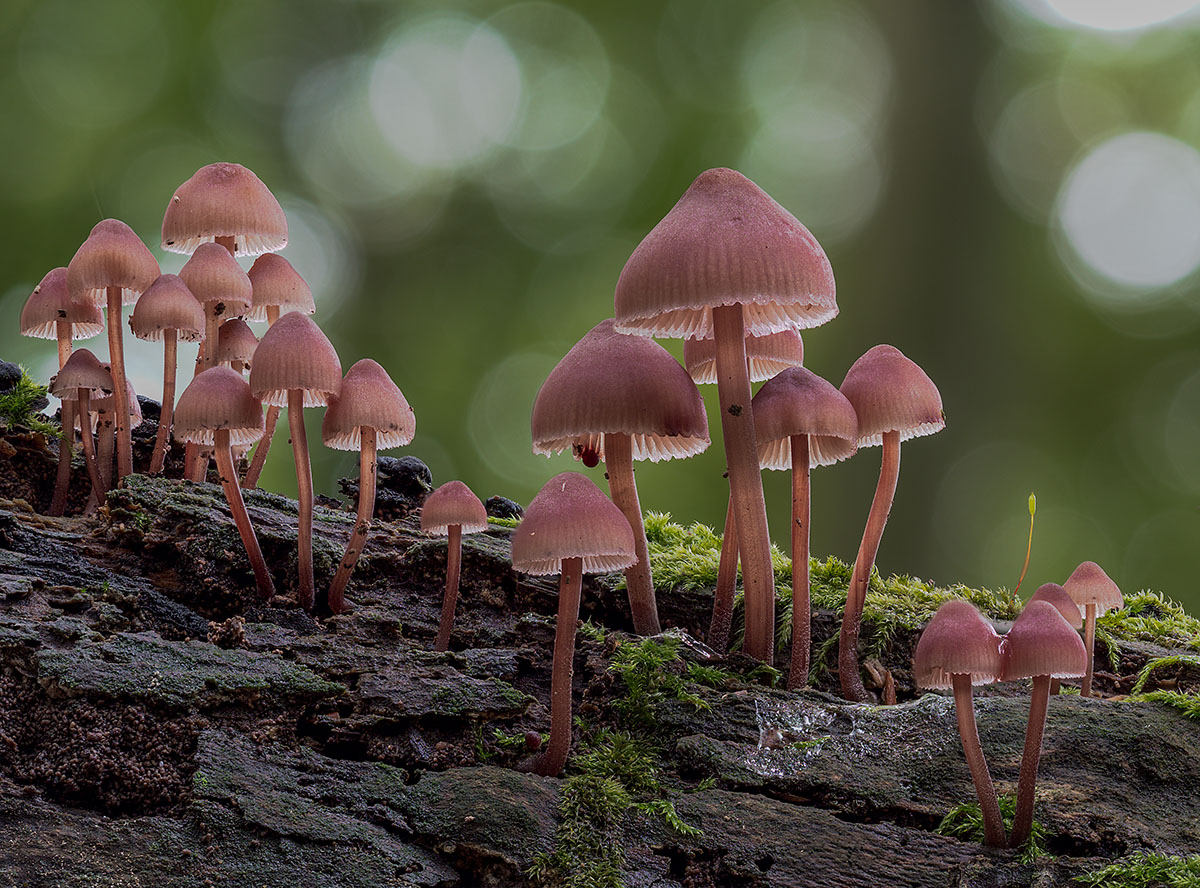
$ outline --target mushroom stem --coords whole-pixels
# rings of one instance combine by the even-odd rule
[[[980,804],[984,825],[986,846],[1001,848],[1005,846],[1005,833],[997,796],[983,752],[978,734],[974,711],[971,678],[970,674],[952,674],[952,678],[958,727],[966,759]]]
[[[1035,676],[1032,680],[1030,711],[1018,785],[1017,802],[1009,845],[1015,848],[1023,846],[1030,839],[1034,809],[1034,791],[1041,750],[1043,734],[1048,706],[1050,676]]]
[[[743,648],[746,653],[769,664],[774,658],[775,591],[765,504],[751,408],[751,390],[745,350],[745,331],[742,305],[736,304],[712,309],[718,389],[731,492],[742,562],[745,605],[745,638]]]
[[[113,411],[115,418],[116,453],[118,484],[132,472],[132,453],[128,396],[126,381],[122,329],[122,287],[107,287],[108,333],[111,373],[113,380]]]
[[[233,463],[229,429],[217,429],[215,433],[215,455],[221,482],[233,518],[254,572],[259,596],[265,601],[274,596],[274,585],[247,512]]]
[[[291,434],[298,489],[299,520],[298,541],[298,570],[299,584],[297,592],[297,603],[307,611],[312,612],[315,599],[315,589],[313,573],[312,538],[313,510],[313,485],[303,413],[304,391],[300,389],[288,390],[289,427]]]
[[[62,434],[59,441],[59,461],[55,487],[49,513],[52,517],[64,515],[69,490],[74,433],[74,404],[69,400],[61,400],[61,422]],[[60,370],[64,366],[72,351],[71,326],[68,321],[61,318],[56,321],[56,335]]]
[[[728,506],[721,546],[716,586],[714,594],[714,606],[707,637],[707,644],[719,653],[728,651],[736,584],[739,548],[731,494]]]
[[[792,638],[791,661],[787,688],[791,690],[805,686],[808,680],[811,638],[811,618],[809,560],[810,537],[809,532],[810,508],[809,435],[794,435],[790,437],[792,473],[792,521],[791,532],[793,587],[792,602]]]
[[[657,609],[644,525],[634,475],[631,437],[627,434],[604,433],[604,452],[611,499],[626,517],[633,531],[636,562],[624,571],[635,633],[644,636],[657,635],[661,630]]]
[[[164,333],[164,368],[162,400],[158,431],[149,471],[150,475],[162,472],[170,442],[170,434],[173,416],[176,376],[177,354],[177,330],[168,328]]]
[[[360,426],[360,481],[356,523],[328,593],[328,605],[333,614],[339,614],[345,610],[344,592],[351,574],[362,551],[371,526],[376,495],[376,475],[377,433],[374,427]],[[289,414],[292,409],[289,402]]]
[[[97,416],[97,455],[98,471],[107,489],[113,482],[113,459],[116,446],[116,436],[112,412],[108,410],[99,410]]]
[[[93,490],[98,502],[103,500],[106,490],[99,473],[89,419],[90,395],[86,389],[77,389],[76,412],[81,419],[80,423],[82,447],[86,466],[92,483]]]
[[[462,526],[455,524],[447,527],[448,537],[447,570],[445,593],[439,626],[439,630],[434,650],[440,652],[448,650],[459,587],[461,566],[461,552]]]
[[[61,318],[56,321],[56,334],[59,364],[60,370],[69,358],[72,351],[71,324],[67,321]]]
[[[254,454],[241,483],[242,488],[252,489],[257,487],[271,444],[281,408],[271,404],[267,409],[265,419],[265,431],[255,448]],[[276,322],[280,315],[280,307],[269,305],[266,309],[268,328]]]
[[[1095,633],[1096,627],[1097,607],[1095,603],[1090,603],[1085,606],[1084,644],[1086,656],[1086,671],[1081,684],[1081,696],[1090,698],[1092,691],[1092,686],[1094,663]]]
[[[900,463],[900,440],[898,431],[890,431],[883,434],[881,469],[875,493],[853,569],[841,628],[839,644],[839,677],[843,695],[848,700],[866,702],[867,694],[859,673],[857,646],[864,603],[871,573],[896,490]]]
[[[534,764],[534,771],[543,776],[558,776],[564,768],[569,751],[572,731],[572,689],[575,637],[580,603],[582,572],[582,558],[575,557],[562,559],[553,663],[551,697],[551,726],[549,740],[542,754]]]

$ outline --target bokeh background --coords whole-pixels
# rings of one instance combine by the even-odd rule
[[[573,342],[612,310],[612,288],[627,255],[704,168],[738,167],[805,222],[826,248],[836,274],[841,316],[805,336],[809,367],[838,384],[854,358],[879,341],[895,344],[926,369],[943,393],[950,423],[941,434],[905,445],[898,495],[878,561],[884,571],[1011,588],[1025,554],[1029,492],[1039,503],[1029,587],[1064,578],[1080,559],[1097,559],[1127,591],[1149,586],[1200,607],[1200,293],[1200,20],[1192,0],[909,0],[893,3],[840,0],[614,0],[610,2],[397,2],[294,0],[168,4],[139,0],[8,0],[0,5],[0,294],[0,354],[47,378],[54,369],[54,346],[15,334],[19,307],[48,268],[65,264],[99,218],[124,218],[158,253],[164,271],[177,271],[184,258],[157,250],[162,212],[174,188],[204,163],[232,159],[253,168],[281,200],[293,231],[286,255],[314,287],[320,320],[347,366],[366,355],[384,363],[416,409],[419,436],[407,451],[428,461],[438,482],[461,477],[483,496],[499,493],[526,502],[550,475],[576,464],[531,455],[527,417],[540,382]],[[854,461],[814,473],[813,550],[852,559],[878,471],[878,450],[863,451]],[[699,459],[639,468],[643,504],[686,520],[723,521],[726,491],[717,422],[712,450]],[[161,351],[133,339],[130,372],[138,391],[158,397]],[[336,478],[355,472],[355,456],[316,449],[317,489],[333,495]],[[767,493],[776,540],[786,541],[788,479],[768,472]],[[294,492],[288,447],[274,447],[263,486]]]

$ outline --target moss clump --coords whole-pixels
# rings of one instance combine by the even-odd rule
[[[1149,641],[1168,647],[1200,651],[1200,619],[1188,614],[1181,605],[1157,592],[1143,590],[1127,598],[1122,609],[1108,612],[1097,619],[1097,640],[1105,644],[1111,661],[1115,667],[1121,640]]]
[[[1138,701],[1157,702],[1177,710],[1189,719],[1200,721],[1200,695],[1190,693],[1166,690],[1157,690],[1148,693],[1131,696],[1130,698]]]
[[[985,837],[984,825],[979,803],[965,803],[952,808],[943,818],[935,830],[939,834],[967,840],[983,844]],[[1049,856],[1045,847],[1045,829],[1036,819],[1033,824],[1029,840],[1020,849],[1019,858],[1022,863],[1031,863],[1043,857]],[[1011,832],[1017,800],[1012,796],[1000,796],[998,801],[1006,834]]]
[[[1200,668],[1200,658],[1181,655],[1173,655],[1149,660],[1139,673],[1137,681],[1131,691],[1131,695],[1137,695],[1141,693],[1153,672],[1161,668],[1188,666]]]
[[[517,528],[522,520],[518,518],[508,518],[488,516],[488,526],[508,528]]]
[[[47,387],[39,384],[30,378],[27,372],[22,367],[22,375],[13,387],[0,394],[0,422],[9,427],[20,426],[47,436],[57,438],[61,433],[58,427],[46,421],[41,417],[40,412],[46,405]]]
[[[1128,857],[1097,870],[1075,877],[1074,881],[1091,888],[1190,888],[1200,883],[1200,855],[1182,857],[1155,853],[1137,852]]]

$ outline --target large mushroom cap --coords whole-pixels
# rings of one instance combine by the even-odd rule
[[[227,364],[238,361],[250,367],[259,341],[248,325],[242,319],[232,319],[221,323],[219,330],[219,342],[216,359],[218,363]]]
[[[793,367],[784,370],[763,385],[751,402],[760,463],[763,468],[786,470],[792,468],[790,438],[794,435],[809,435],[809,465],[828,465],[852,456],[857,448],[858,426],[854,408],[842,393],[830,383],[809,370],[801,367]]]
[[[1124,606],[1123,596],[1118,586],[1099,565],[1091,561],[1085,561],[1079,565],[1063,585],[1065,590],[1082,613],[1086,612],[1087,605],[1094,604],[1098,616],[1111,609],[1119,609]]]
[[[174,436],[178,441],[212,446],[215,442],[215,430],[229,429],[231,445],[247,445],[259,439],[265,430],[262,403],[251,394],[250,387],[241,375],[226,367],[213,367],[198,373],[179,398],[174,412]]]
[[[179,276],[197,300],[221,318],[241,317],[249,310],[252,295],[252,286],[247,275],[225,248],[215,244],[207,243],[199,245],[180,271]]]
[[[442,485],[430,494],[422,506],[420,514],[422,531],[437,536],[446,536],[451,525],[459,525],[463,534],[479,532],[487,529],[488,525],[486,509],[481,501],[463,481],[453,480]]]
[[[603,460],[603,435],[607,433],[630,434],[633,459],[654,461],[691,456],[708,448],[710,441],[703,402],[695,383],[669,352],[646,337],[618,334],[611,319],[599,323],[563,357],[540,388],[532,411],[531,426],[534,453],[549,455],[570,448],[593,451]]]
[[[67,280],[67,267],[59,267],[48,272],[34,289],[23,307],[20,318],[20,331],[22,335],[36,338],[57,339],[57,324],[61,319],[69,324],[71,339],[88,339],[104,331],[103,317],[99,308],[92,302],[76,304],[70,298]]]
[[[712,169],[701,174],[659,224],[643,239],[622,270],[615,291],[616,322],[623,332],[680,338],[712,338],[712,307],[744,304],[745,332],[750,335],[819,326],[838,314],[833,273],[825,253],[813,235],[799,221],[744,175],[730,169]]]
[[[945,427],[945,416],[939,391],[922,369],[892,345],[877,345],[866,352],[850,368],[840,388],[854,407],[858,420],[859,447],[880,446],[885,432],[898,431],[901,441],[934,433]]]
[[[96,393],[110,394],[113,390],[113,381],[111,375],[89,349],[79,349],[74,351],[57,374],[50,380],[49,389],[50,393],[64,400],[77,400],[79,390],[86,390],[89,394]]]
[[[129,320],[132,332],[140,339],[154,341],[161,340],[166,330],[174,329],[179,340],[198,341],[205,338],[205,320],[203,307],[179,276],[165,273],[155,280],[138,301]]]
[[[1004,639],[1002,680],[1006,681],[1039,676],[1066,678],[1084,676],[1087,666],[1086,651],[1079,634],[1063,617],[1057,608],[1048,601],[1030,601],[1018,617]]]
[[[160,274],[159,266],[151,252],[126,223],[113,219],[106,219],[96,224],[67,266],[67,283],[72,300],[81,303],[90,303],[102,307],[107,305],[107,289],[121,288],[123,305],[133,304]]]
[[[1031,597],[1030,601],[1044,601],[1053,605],[1067,622],[1077,631],[1083,628],[1083,620],[1081,612],[1065,588],[1059,584],[1047,583],[1037,589]]]
[[[258,177],[250,170],[236,163],[214,163],[200,169],[177,189],[169,203],[162,223],[162,247],[169,251],[188,254],[194,252],[201,244],[214,241],[215,237],[234,237],[236,255],[256,255],[284,248],[288,239],[287,222],[279,203]]]
[[[993,683],[999,678],[1002,666],[1000,637],[972,604],[961,600],[951,600],[941,606],[920,637],[914,657],[913,671],[916,684],[924,688],[952,688],[952,676],[969,674],[973,685]]]
[[[265,253],[256,259],[248,273],[253,288],[252,305],[246,315],[247,320],[258,322],[267,320],[267,307],[278,307],[281,314],[295,311],[312,315],[315,311],[315,303],[309,286],[286,258],[274,253]]]
[[[308,316],[290,311],[270,327],[259,342],[249,380],[252,391],[268,405],[287,406],[289,390],[303,390],[305,407],[322,406],[328,403],[329,398],[339,392],[342,382],[341,365],[335,349],[326,336]]]
[[[512,561],[515,569],[528,574],[539,575],[560,573],[563,559],[580,558],[585,573],[597,573],[621,570],[635,563],[633,532],[628,521],[618,508],[584,475],[565,471],[551,479],[532,500],[512,538]]]
[[[791,329],[778,332],[746,337],[745,346],[751,381],[768,380],[789,367],[798,367],[803,365],[804,354],[802,338],[798,331]],[[685,339],[683,345],[684,366],[697,384],[716,384],[715,339]]]
[[[370,359],[362,359],[354,364],[341,382],[340,390],[329,399],[322,425],[322,439],[327,447],[342,450],[361,450],[361,428],[366,427],[376,429],[376,448],[387,449],[408,445],[415,435],[415,414],[402,393],[381,365]]]

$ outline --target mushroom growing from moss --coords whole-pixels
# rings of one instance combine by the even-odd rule
[[[461,540],[464,533],[478,533],[488,528],[487,513],[482,502],[462,481],[454,480],[444,484],[431,493],[421,507],[421,529],[433,536],[448,536],[446,584],[435,651],[448,651],[458,593],[461,562]]]
[[[89,416],[91,396],[111,393],[113,389],[113,378],[89,349],[79,349],[73,353],[56,376],[50,380],[49,392],[64,401],[74,402],[76,417],[82,420],[79,424],[85,463],[97,501],[102,501],[106,491],[99,472]]]
[[[1096,618],[1111,609],[1119,609],[1124,606],[1122,593],[1116,584],[1099,565],[1091,561],[1085,561],[1079,565],[1062,586],[1084,615],[1084,645],[1086,653],[1086,669],[1081,688],[1081,695],[1085,697],[1091,696],[1094,664]]]

